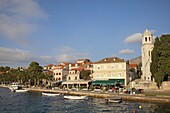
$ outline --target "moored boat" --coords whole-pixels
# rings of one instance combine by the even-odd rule
[[[118,103],[122,102],[122,98],[118,97],[116,98],[106,98],[105,101],[111,103]]]
[[[42,95],[47,96],[56,96],[61,94],[58,93],[48,93],[42,92]]]
[[[14,90],[14,92],[27,92],[29,90],[25,89],[21,89],[17,90]]]
[[[66,96],[65,94],[64,99],[75,100],[80,100],[87,99],[87,96]]]

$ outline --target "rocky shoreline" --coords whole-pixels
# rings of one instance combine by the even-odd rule
[[[38,88],[26,88],[31,92],[47,92],[58,93],[68,95],[80,95],[93,97],[98,98],[105,98],[116,97],[120,97],[124,100],[129,101],[146,102],[153,103],[166,104],[170,104],[170,96],[145,96],[143,93],[142,95],[140,94],[133,95],[123,94],[118,94],[120,95],[113,93],[103,93],[99,92],[85,91],[73,91],[57,90],[48,89]],[[0,87],[4,87],[8,88],[8,86],[3,86],[1,85]]]

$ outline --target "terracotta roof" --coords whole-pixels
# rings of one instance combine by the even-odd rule
[[[137,67],[137,64],[129,64],[130,67]]]
[[[55,66],[52,64],[47,65],[50,67]]]
[[[97,62],[92,63],[94,64],[105,63],[111,63],[122,62],[126,62],[124,61],[126,60],[115,57],[111,57],[109,58],[105,58]]]
[[[80,71],[84,68],[73,68],[75,69],[72,69],[69,71],[78,70],[76,71]]]

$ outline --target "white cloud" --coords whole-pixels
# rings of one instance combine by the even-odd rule
[[[18,66],[27,66],[33,61],[35,61],[39,63],[40,64],[46,65],[50,63],[57,64],[63,62],[75,62],[77,59],[82,58],[87,58],[88,54],[86,53],[82,53],[78,52],[72,48],[68,47],[63,47],[58,50],[59,51],[60,51],[57,55],[51,56],[44,56],[46,55],[39,56],[31,52],[19,49],[14,49],[10,48],[0,47],[0,65]]]
[[[142,33],[135,33],[125,38],[124,42],[127,43],[141,43],[142,41]],[[158,31],[155,30],[148,30],[153,34]],[[153,36],[153,38],[154,40],[156,36]]]
[[[158,31],[154,30],[148,30],[153,34],[157,32]]]
[[[142,34],[140,33],[136,33],[134,34],[133,34],[127,37],[124,41],[126,43],[137,43],[142,41]]]
[[[115,54],[113,54],[109,57],[116,57],[118,55]]]
[[[127,54],[125,55],[133,54],[135,52],[133,50],[127,49],[123,49],[125,50],[121,50],[120,49],[119,54]]]
[[[9,64],[16,63],[25,63],[31,60],[33,59],[31,58],[33,58],[31,53],[30,52],[18,49],[14,49],[8,48],[0,47],[0,54],[1,52],[0,57],[0,64],[5,64],[5,63]]]
[[[38,5],[35,1],[36,0],[0,0],[1,13],[0,16],[0,34],[4,35],[5,37],[16,41],[20,43],[23,42],[28,35],[29,34],[36,30],[38,26],[38,24],[36,24],[36,20],[42,18],[46,18],[47,16]]]
[[[80,58],[87,58],[88,57],[88,53],[83,53],[79,52],[72,48],[64,46],[60,47],[59,51],[59,55],[56,56],[56,57],[58,60],[58,62],[63,62],[64,61],[69,62],[73,62]]]

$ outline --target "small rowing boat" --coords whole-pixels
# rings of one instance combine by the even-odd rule
[[[106,98],[105,100],[108,104],[108,102],[111,103],[118,103],[122,102],[122,98],[118,97],[116,98]]]
[[[56,96],[61,94],[58,93],[48,93],[42,92],[42,95],[47,96]]]
[[[75,100],[80,100],[87,99],[87,96],[64,96],[64,99]]]

